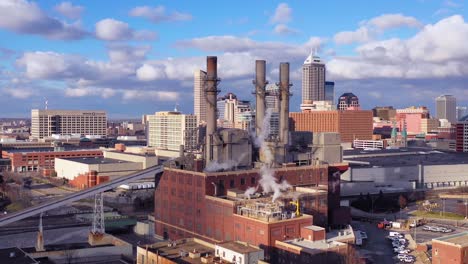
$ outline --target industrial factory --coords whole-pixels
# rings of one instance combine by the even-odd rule
[[[318,135],[314,141],[311,133],[303,132],[290,132],[289,127],[289,102],[290,96],[289,63],[279,63],[279,91],[272,95],[266,91],[266,61],[260,60],[255,61],[255,78],[254,82],[256,102],[255,129],[253,133],[239,129],[217,127],[217,101],[219,79],[217,73],[217,57],[207,57],[207,67],[204,92],[207,108],[203,155],[180,152],[180,157],[167,162],[163,175],[156,179],[155,202],[155,233],[166,239],[174,240],[189,237],[199,238],[215,243],[226,241],[242,241],[264,248],[267,256],[272,254],[276,239],[282,241],[300,236],[300,231],[303,226],[317,225],[325,228],[346,226],[350,222],[349,210],[340,206],[340,174],[347,170],[347,164],[341,163],[341,150],[332,140],[330,145],[322,140],[328,136]],[[271,113],[266,107],[265,96],[277,96],[280,102],[279,117],[279,136],[269,136],[268,129]],[[334,152],[336,157],[323,159],[323,157],[332,157]]]

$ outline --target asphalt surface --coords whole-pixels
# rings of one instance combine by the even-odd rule
[[[366,231],[368,238],[366,242],[365,240],[361,247],[357,247],[359,253],[363,256],[369,259],[370,263],[387,264],[391,264],[395,263],[393,249],[390,242],[386,237],[388,234],[388,230],[378,229],[376,223],[361,222],[353,221],[352,225],[353,229],[357,230]]]

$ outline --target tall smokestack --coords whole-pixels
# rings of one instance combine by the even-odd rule
[[[256,116],[255,120],[256,126],[256,132],[257,136],[260,135],[263,127],[263,121],[265,114],[266,103],[265,102],[265,88],[267,83],[265,74],[266,70],[266,60],[256,60],[255,68],[256,74],[255,80],[252,82],[255,86],[256,102]]]
[[[288,143],[289,136],[289,108],[290,86],[293,86],[288,82],[290,81],[289,76],[289,63],[280,63],[279,77],[280,81],[279,83],[280,95],[280,122],[279,120],[280,126],[280,142],[286,146],[289,142]]]
[[[217,88],[217,85],[219,81],[217,77],[217,56],[207,56],[207,70],[205,82],[206,85],[205,90],[205,94],[207,106],[206,119],[207,124],[206,129],[206,135],[205,139],[206,141],[205,152],[205,156],[207,164],[213,160],[213,150],[212,146],[213,142],[213,136],[217,129],[217,95],[219,92]]]

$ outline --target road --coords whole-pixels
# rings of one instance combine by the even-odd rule
[[[358,252],[363,256],[368,258],[372,263],[385,264],[391,264],[395,263],[393,251],[391,244],[387,238],[386,240],[386,236],[388,236],[388,231],[384,230],[378,229],[375,223],[353,221],[352,223],[353,229],[358,230],[364,231],[367,233],[368,239],[361,247],[358,247]]]

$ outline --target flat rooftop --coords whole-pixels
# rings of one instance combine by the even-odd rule
[[[4,149],[3,151],[10,153],[25,153],[44,152],[55,152],[53,147],[43,147],[39,148],[28,148],[8,149]],[[67,146],[62,150],[56,152],[67,152],[86,151],[101,151],[100,149],[94,148],[89,148],[77,147],[75,148]]]
[[[217,244],[219,246],[223,248],[231,250],[239,253],[246,254],[255,252],[262,251],[262,249],[252,246],[243,243],[232,241],[228,241],[230,242],[226,242]]]
[[[39,263],[25,253],[25,252],[18,248],[8,248],[4,249],[0,249],[0,263],[5,263],[24,264],[30,264]]]
[[[323,240],[317,241],[313,241],[302,239],[293,239],[291,240],[287,240],[283,242],[285,243],[301,247],[303,251],[312,254],[316,254],[334,248],[342,246],[345,246],[346,244],[341,242],[335,241],[329,241]]]
[[[468,247],[468,232],[462,232],[464,233],[460,233],[452,235],[442,237],[433,239],[433,241],[438,241],[452,244],[458,246],[464,247]]]
[[[111,164],[126,163],[130,163],[132,162],[121,160],[113,159],[109,158],[97,157],[92,157],[90,158],[66,158],[63,160],[73,161],[79,163],[91,165],[98,164]]]
[[[468,153],[462,153],[421,150],[417,151],[409,149],[406,151],[391,150],[375,151],[364,151],[360,150],[357,154],[355,150],[353,154],[345,152],[343,159],[346,161],[368,162],[370,164],[362,164],[350,163],[350,167],[375,167],[373,166],[382,167],[405,166],[415,166],[420,164],[425,165],[443,165],[464,164],[468,164]]]
[[[304,227],[302,228],[308,229],[314,231],[321,231],[326,229],[324,228],[319,226],[311,225],[309,226]]]
[[[200,243],[193,239],[181,239],[183,240],[178,240],[176,245],[169,247],[167,242],[161,242],[153,244],[148,247],[148,250],[154,253],[156,253],[174,262],[180,263],[202,264],[201,258],[191,258],[188,256],[182,257],[180,253],[185,251],[186,252],[192,252],[195,250],[200,253],[201,256],[209,255],[214,256],[214,249],[206,246]]]

